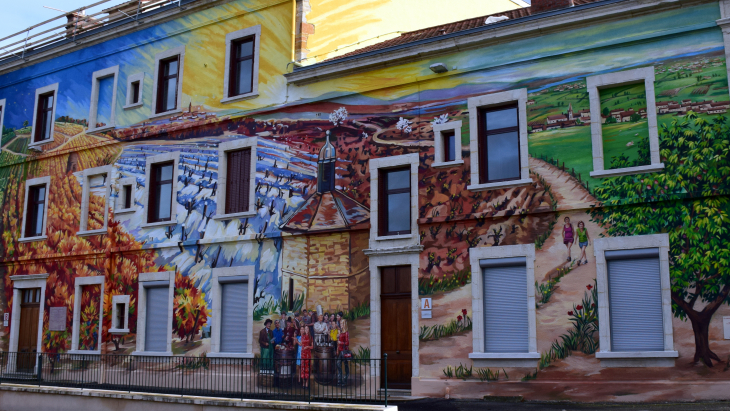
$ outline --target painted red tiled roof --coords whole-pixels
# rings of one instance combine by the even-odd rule
[[[532,15],[531,8],[520,8],[494,14],[464,20],[403,33],[398,37],[358,49],[340,56],[325,60],[326,61],[332,61],[347,57],[387,48],[448,34],[471,29],[486,25],[485,22],[488,17],[496,17],[505,16],[512,20],[518,19]],[[575,6],[597,2],[601,0],[574,0]]]

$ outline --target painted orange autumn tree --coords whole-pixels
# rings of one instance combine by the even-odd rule
[[[184,276],[180,273],[176,272],[175,280],[174,303],[174,313],[173,330],[179,337],[187,343],[191,342],[202,327],[207,324],[208,314],[207,305],[204,292],[195,286],[192,278],[188,276]]]
[[[84,286],[81,291],[79,338],[78,346],[80,350],[96,350],[99,336],[100,312],[101,286],[97,284],[94,285]]]

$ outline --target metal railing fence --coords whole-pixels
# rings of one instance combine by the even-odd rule
[[[150,356],[101,354],[65,354],[0,352],[0,383],[15,383],[36,385],[168,394],[204,396],[249,399],[273,399],[286,401],[368,403],[381,403],[387,405],[387,384],[381,383],[387,379],[387,359],[356,358],[350,359],[327,358],[301,359],[297,365],[297,358],[224,358],[173,356]]]

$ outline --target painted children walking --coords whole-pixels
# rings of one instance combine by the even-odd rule
[[[564,227],[562,233],[563,241],[567,248],[567,261],[570,262],[571,260],[571,249],[574,242],[574,229],[570,221],[570,217],[564,217]]]
[[[578,265],[582,264],[586,264],[588,263],[586,255],[586,249],[590,242],[590,238],[586,228],[585,229],[585,224],[582,220],[577,223],[577,228],[576,232],[578,239],[579,245],[581,252],[581,254],[578,261]]]

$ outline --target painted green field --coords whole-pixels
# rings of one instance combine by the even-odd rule
[[[7,148],[11,151],[22,154],[26,153],[29,141],[29,138],[17,138],[9,144]]]
[[[575,173],[580,175],[582,180],[587,181],[591,189],[601,182],[588,176],[593,169],[593,163],[590,126],[582,126],[540,133],[530,134],[528,142],[529,148],[529,152],[532,157],[557,158],[561,165],[564,162],[567,169],[574,169]]]
[[[604,168],[610,168],[612,158],[624,154],[632,161],[638,159],[638,141],[642,138],[648,138],[648,124],[647,120],[642,120],[636,122],[622,123],[603,125],[603,131]],[[650,159],[646,158],[640,163],[643,165],[650,164]]]

